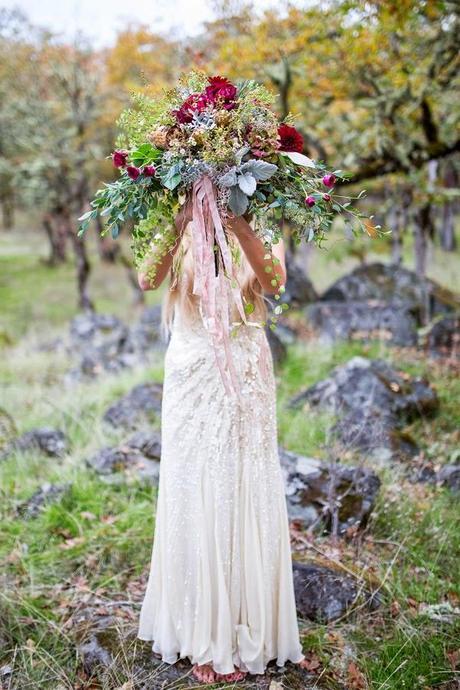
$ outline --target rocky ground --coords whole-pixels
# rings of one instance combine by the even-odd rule
[[[460,471],[458,399],[459,343],[459,297],[432,282],[422,285],[409,270],[374,264],[353,270],[320,296],[300,270],[291,267],[289,299],[294,308],[269,338],[278,368],[280,454],[291,526],[297,608],[308,669],[270,667],[266,676],[249,678],[240,687],[267,688],[421,689],[458,687],[460,616],[458,581],[458,498]],[[148,645],[135,639],[136,621],[146,582],[154,524],[153,511],[161,461],[162,359],[165,345],[160,336],[158,307],[149,307],[129,323],[107,314],[79,314],[59,336],[11,346],[4,364],[6,397],[1,412],[2,443],[0,452],[4,529],[1,545],[3,597],[0,601],[0,688],[102,688],[126,690],[197,687],[186,661],[169,668],[150,654]],[[431,315],[430,326],[422,328],[427,304]]]

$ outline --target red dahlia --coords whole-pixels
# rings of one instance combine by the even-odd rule
[[[302,135],[293,127],[286,124],[281,124],[278,128],[278,133],[280,140],[280,150],[302,153],[304,144]]]
[[[208,99],[205,94],[193,93],[184,102],[179,109],[173,111],[173,113],[180,124],[190,123],[193,119],[193,113],[196,112],[200,113],[206,108],[209,103]]]
[[[228,105],[234,101],[236,97],[237,91],[236,87],[226,78],[218,76],[208,78],[209,86],[206,87],[205,92],[206,96],[211,102],[215,102],[217,100],[222,100]]]

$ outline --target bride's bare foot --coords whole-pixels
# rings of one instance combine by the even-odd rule
[[[210,665],[202,665],[194,664],[192,671],[194,676],[201,682],[208,684],[215,683],[218,679],[218,675]]]
[[[309,660],[305,658],[300,661],[295,663],[300,667],[309,670],[311,669],[311,661],[309,661]]]
[[[227,674],[217,674],[217,678],[219,681],[232,682],[236,682],[244,680],[245,676],[247,675],[247,671],[242,671],[241,669],[235,668],[234,672]]]

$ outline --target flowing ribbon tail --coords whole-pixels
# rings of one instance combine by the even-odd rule
[[[232,276],[232,263],[230,250],[226,239],[215,196],[215,192],[211,180],[207,177],[202,177],[202,183],[213,222],[216,242],[220,250],[224,268],[228,275]]]
[[[213,186],[211,180],[207,177],[203,177],[203,185],[214,225],[216,242],[219,248],[222,258],[224,268],[229,278],[232,282],[232,295],[243,323],[247,323],[247,319],[238,282],[233,267],[231,255],[218,209]]]
[[[206,240],[206,231],[203,207],[203,202],[204,194],[198,181],[194,185],[192,193],[192,209],[193,214],[192,231],[192,247],[194,263],[194,275],[193,294],[202,297],[204,289],[204,269],[205,265],[204,258],[204,247]]]
[[[192,192],[193,197],[192,201],[193,211],[192,231],[194,268],[194,276],[193,293],[200,297],[200,311],[204,326],[210,334],[217,364],[227,394],[234,393],[241,400],[240,384],[234,365],[230,345],[229,301],[225,281],[230,280],[235,281],[236,288],[232,286],[232,294],[243,321],[246,322],[246,318],[240,292],[233,274],[232,258],[219,213],[212,183],[208,176],[195,181]],[[221,271],[215,276],[215,242],[219,250],[218,261],[222,260],[222,267],[227,275]]]

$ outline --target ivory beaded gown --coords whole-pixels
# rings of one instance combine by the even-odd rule
[[[274,658],[281,667],[287,660],[298,662],[303,658],[296,615],[285,488],[278,453],[276,419],[275,383],[270,352],[268,374],[262,375],[259,361],[261,344],[267,345],[265,332],[259,328],[241,325],[238,335],[231,339],[231,350],[236,371],[242,386],[240,403],[225,391],[210,338],[199,317],[190,325],[182,316],[176,304],[171,337],[166,354],[162,414],[162,450],[154,542],[149,580],[141,612],[138,638],[153,641],[153,649],[167,664],[187,656],[193,664],[209,664],[220,674],[232,673],[235,666],[254,674],[263,673],[268,662]]]

